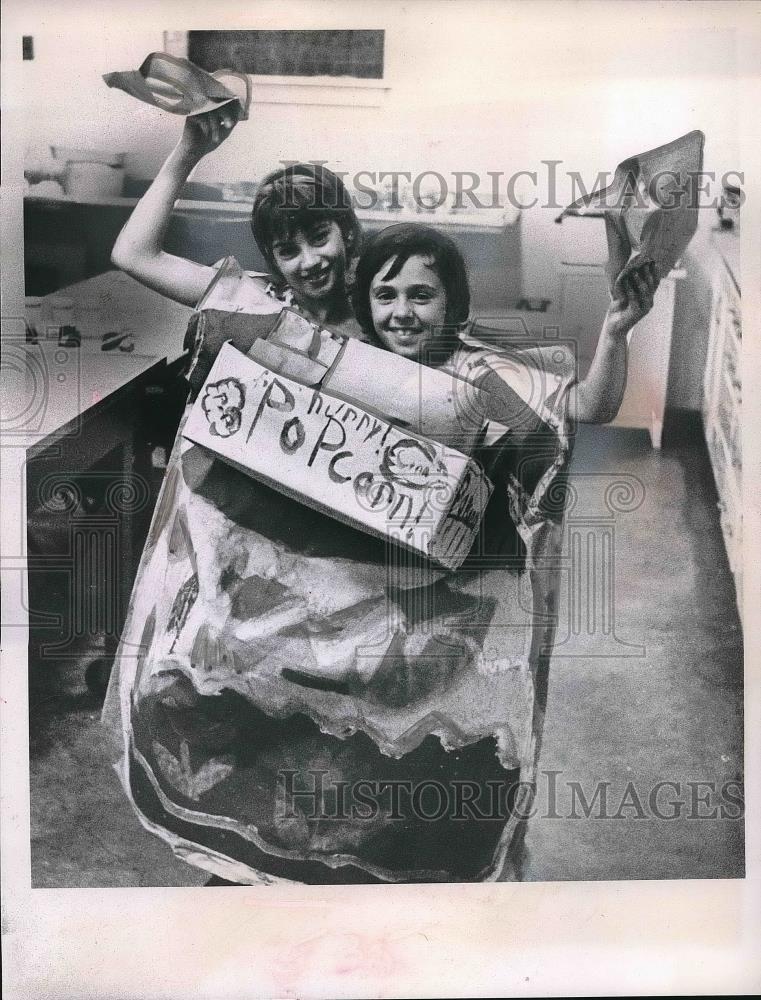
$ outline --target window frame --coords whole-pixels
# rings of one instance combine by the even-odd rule
[[[382,107],[392,87],[388,75],[388,64],[385,38],[384,45],[383,79],[345,76],[283,76],[247,74],[252,84],[252,104],[277,104],[370,107]],[[163,50],[168,54],[188,59],[188,31],[163,31]],[[307,28],[298,30],[322,30]],[[267,30],[253,28],[249,30]]]

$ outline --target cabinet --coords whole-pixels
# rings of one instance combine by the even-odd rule
[[[137,202],[137,198],[105,198],[84,203],[72,198],[25,197],[24,208],[26,295],[43,295],[111,269],[110,252],[117,236]],[[357,213],[364,231],[369,234],[401,222],[429,223],[452,237],[464,256],[470,280],[472,307],[477,316],[512,307],[521,298],[521,214],[515,210],[505,218],[500,210],[455,213],[435,212],[430,214],[359,209]],[[209,265],[232,253],[244,269],[266,271],[268,267],[254,241],[250,227],[250,202],[205,201],[179,200],[169,222],[164,245],[167,251]]]
[[[676,283],[686,275],[683,270],[675,269],[660,283],[652,310],[628,335],[629,344],[627,388],[618,415],[612,423],[616,426],[647,429],[654,448],[660,448],[667,392],[676,289]],[[576,346],[580,376],[585,375],[594,355],[609,299],[608,286],[604,266],[607,256],[607,245],[602,218],[564,219],[565,240],[561,275],[560,309],[563,337],[571,340]]]
[[[708,348],[704,378],[702,415],[707,446],[716,486],[721,527],[731,570],[734,576],[740,615],[742,621],[743,570],[742,553],[742,482],[741,419],[742,397],[741,350],[742,345],[741,300],[738,269],[735,262],[734,234],[722,234],[712,288],[712,302]]]
[[[181,337],[192,311],[140,286],[125,275],[113,271],[65,289],[80,316],[95,302],[101,302],[97,324],[77,349],[61,349],[53,339],[27,344],[6,344],[23,363],[28,401],[24,426],[16,428],[16,441],[26,445],[26,480],[30,677],[34,698],[46,697],[50,663],[99,655],[86,670],[87,684],[100,691],[117,647],[137,567],[160,484],[160,472],[152,468],[152,448],[170,449],[186,401],[187,385],[178,377],[184,362]],[[118,327],[127,311],[139,322],[134,335],[146,353],[101,352],[98,347],[99,334]]]

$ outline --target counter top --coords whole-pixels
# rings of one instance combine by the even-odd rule
[[[509,206],[505,208],[487,208],[470,211],[448,212],[414,212],[407,209],[396,211],[357,209],[357,217],[364,222],[391,225],[404,222],[413,222],[432,225],[437,228],[458,227],[477,229],[500,230],[518,223],[521,211]],[[175,212],[189,214],[213,214],[223,220],[225,216],[236,220],[250,215],[252,203],[220,200],[210,201],[179,199],[175,205]],[[137,204],[138,198],[115,197],[91,198],[85,199],[69,196],[39,196],[29,191],[25,196],[25,203],[54,206],[65,204],[130,209]]]
[[[28,401],[26,446],[35,451],[50,444],[63,434],[75,433],[81,417],[151,370],[177,361],[183,354],[184,335],[192,310],[148,289],[121,272],[111,271],[52,293],[43,299],[43,322],[50,322],[51,301],[65,297],[74,301],[74,322],[82,334],[81,347],[61,348],[55,339],[47,339],[41,332],[39,344],[25,344],[24,392]],[[129,331],[136,343],[132,353],[101,350],[101,335],[112,330]]]

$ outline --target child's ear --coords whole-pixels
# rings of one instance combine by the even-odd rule
[[[358,255],[351,252],[350,248],[347,243],[347,259],[345,279],[346,285],[350,287],[353,286],[356,280],[356,270],[358,262]]]

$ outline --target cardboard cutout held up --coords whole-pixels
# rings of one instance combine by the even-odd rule
[[[164,53],[153,52],[147,57],[138,70],[113,72],[102,76],[108,87],[120,89],[146,103],[172,113],[185,116],[199,115],[229,104],[237,104],[238,120],[247,120],[251,96],[251,81],[246,74],[224,69],[209,73],[187,60]]]
[[[619,299],[621,281],[644,263],[654,261],[659,279],[670,272],[686,249],[697,228],[699,191],[703,157],[704,133],[693,131],[667,144],[626,159],[617,166],[612,185],[579,199],[565,209],[557,221],[567,216],[604,215],[608,247],[606,270],[611,297]]]

